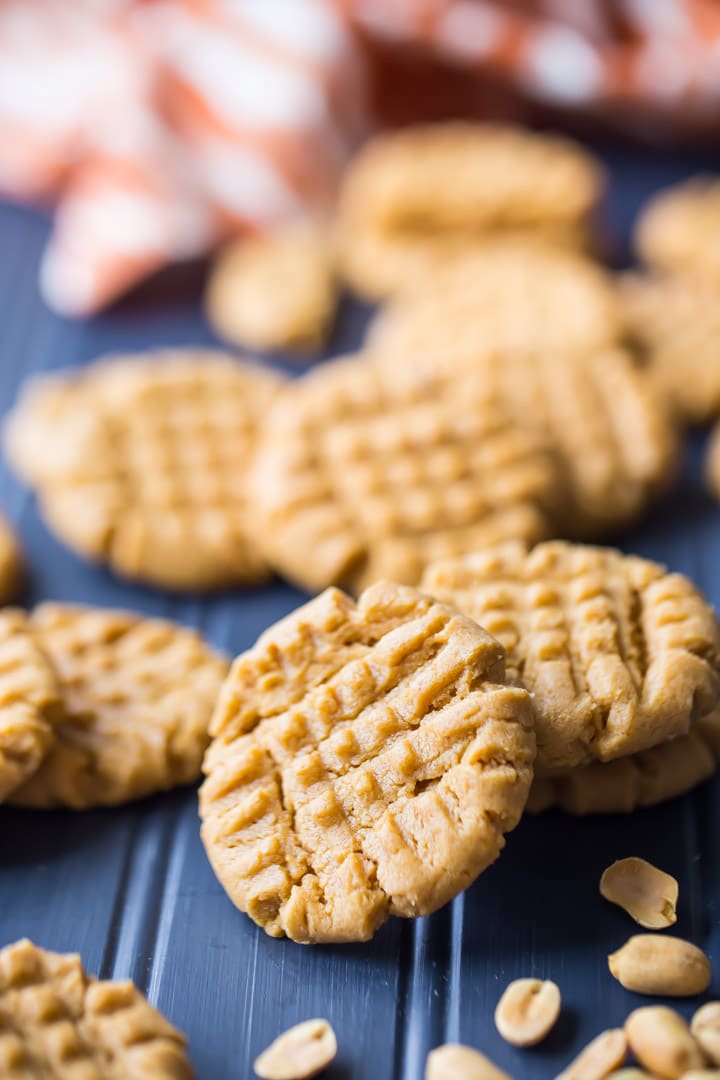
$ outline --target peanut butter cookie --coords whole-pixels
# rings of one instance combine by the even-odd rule
[[[51,746],[54,728],[61,716],[61,691],[54,671],[37,641],[28,618],[23,611],[6,608],[0,612],[0,802],[36,771]]]
[[[707,276],[720,285],[720,182],[716,177],[698,176],[662,191],[650,200],[639,217],[635,232],[635,247],[641,258],[651,266],[670,272],[692,272]]]
[[[558,227],[562,231],[576,230],[582,234],[604,188],[601,167],[579,144],[558,136],[533,134],[523,129],[507,126],[458,122],[417,126],[375,137],[364,146],[346,171],[339,203],[340,220],[371,221],[384,228],[413,231],[477,231]]]
[[[481,349],[468,352],[450,343],[445,350],[431,347],[429,340],[406,351],[380,349],[375,359],[381,367],[396,371],[399,364],[412,364],[417,371],[445,372],[447,377],[454,372],[459,386],[470,371],[473,379],[483,382],[485,392],[525,433],[532,433],[554,452],[563,474],[563,500],[557,508],[556,525],[564,535],[593,538],[638,516],[654,495],[672,480],[679,460],[679,431],[650,375],[638,369],[629,353],[617,347],[582,354],[550,348],[540,351]]]
[[[621,281],[621,295],[628,336],[639,349],[654,379],[667,399],[671,408],[681,419],[696,423],[706,423],[720,414],[720,292],[717,284],[696,275],[660,275],[644,276],[628,274]]]
[[[389,915],[412,917],[431,913],[469,885],[501,852],[504,833],[516,826],[527,796],[534,754],[532,703],[526,691],[504,685],[503,648],[469,618],[404,586],[378,582],[355,602],[331,588],[264,633],[252,650],[236,658],[212,719],[212,742],[203,765],[207,777],[200,794],[203,842],[214,870],[233,902],[272,936],[287,936],[301,943],[368,940]]]
[[[410,363],[415,352],[434,353],[448,361],[463,359],[471,363],[477,355],[518,349],[535,355],[559,350],[575,352],[596,349],[616,342],[621,334],[620,308],[613,281],[601,267],[580,254],[543,245],[504,239],[487,242],[461,257],[451,258],[437,264],[430,275],[419,274],[408,279],[407,287],[381,312],[372,325],[369,342],[373,350],[383,353],[390,364]]]
[[[423,576],[422,589],[468,613],[505,645],[509,680],[528,689],[534,696],[538,750],[538,776],[549,770],[579,766],[592,760],[606,761],[650,748],[689,731],[690,723],[714,710],[720,697],[720,630],[713,610],[685,576],[669,573],[659,564],[612,550],[550,541],[529,551],[520,542],[431,566]]]
[[[282,350],[304,352],[322,347],[328,335],[337,302],[337,293],[329,239],[322,230],[308,225],[291,227],[261,236],[241,238],[230,245],[220,254],[212,269],[206,295],[206,306],[209,320],[222,338],[245,347],[260,350]]]
[[[560,498],[559,466],[540,441],[510,422],[502,408],[489,399],[485,379],[470,372],[461,380],[439,372],[428,374],[373,365],[361,356],[331,364],[288,386],[267,415],[254,468],[253,484],[258,541],[267,560],[283,574],[311,592],[336,583],[356,588],[381,574],[392,573],[395,579],[414,584],[426,558],[439,550],[463,552],[478,545],[520,535],[531,540],[548,533],[544,509]]]
[[[439,125],[420,126],[376,137],[363,148],[347,170],[340,196],[335,245],[339,272],[350,287],[367,298],[380,299],[403,291],[411,279],[428,273],[499,234],[555,246],[586,247],[590,233],[590,220],[603,186],[602,173],[595,161],[578,145],[562,138],[535,135],[517,128],[463,123],[447,123]]]
[[[54,740],[44,760],[29,780],[12,792],[9,801],[16,805],[41,808],[61,806],[77,809],[122,803],[197,780],[208,739],[208,725],[218,692],[227,671],[227,663],[208,648],[197,633],[172,623],[125,612],[50,604],[38,607],[30,618],[33,633],[57,673],[62,697],[62,715],[54,730]]]
[[[5,432],[8,454],[17,471],[38,489],[41,511],[57,535],[85,557],[107,561],[118,574],[167,588],[199,590],[257,581],[267,576],[267,569],[252,540],[246,478],[259,419],[277,391],[278,377],[217,353],[192,349],[143,356],[106,359],[65,377],[36,380],[21,398]]]
[[[186,1038],[153,1008],[130,981],[112,982],[88,977],[78,955],[64,955],[44,950],[23,939],[0,950],[0,1073],[5,1080],[130,1080],[191,1080],[194,1074],[186,1053]]]
[[[537,777],[532,785],[527,808],[532,814],[556,805],[571,814],[580,815],[595,813],[621,813],[655,805],[691,791],[715,773],[720,752],[720,714],[715,711],[693,724],[688,734],[680,736],[641,752],[608,762],[594,762],[554,777]]]

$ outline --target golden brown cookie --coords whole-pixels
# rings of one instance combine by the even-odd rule
[[[305,352],[322,347],[327,338],[337,303],[337,293],[329,237],[318,227],[296,225],[269,234],[244,237],[231,243],[217,258],[211,272],[206,295],[206,306],[209,320],[220,336],[233,343],[256,350],[283,350]]]
[[[607,761],[652,747],[688,732],[691,723],[714,710],[720,698],[720,630],[713,610],[686,578],[649,561],[612,550],[550,541],[530,550],[518,542],[428,567],[421,588],[465,612],[501,641],[507,651],[508,679],[534,694],[538,748],[537,774],[560,768],[574,767],[593,760]]]
[[[710,176],[698,176],[660,192],[648,202],[638,220],[635,232],[635,248],[642,259],[651,266],[670,272],[690,272],[706,275],[720,285],[720,179]]]
[[[0,802],[37,770],[51,745],[55,726],[61,718],[60,688],[53,668],[38,643],[26,613],[17,609],[6,608],[0,612]]]
[[[0,949],[0,1074],[4,1080],[173,1080],[191,1080],[194,1074],[187,1056],[185,1036],[151,1006],[131,981],[111,982],[87,976],[79,956],[45,951],[25,939]]]
[[[335,255],[338,271],[346,285],[356,294],[370,301],[398,298],[418,283],[430,281],[433,275],[458,261],[464,261],[498,245],[512,242],[525,248],[542,246],[543,250],[557,247],[576,248],[579,241],[575,233],[566,236],[557,230],[536,228],[525,231],[517,229],[503,231],[501,241],[495,233],[477,235],[473,233],[393,231],[373,224],[339,223],[335,233]]]
[[[655,805],[691,791],[715,773],[720,752],[720,714],[716,711],[694,723],[688,733],[638,753],[608,762],[594,762],[570,771],[565,775],[552,778],[540,776],[533,781],[526,810],[534,814],[555,805],[569,813],[579,815],[594,813],[623,813]]]
[[[379,301],[402,292],[418,277],[426,277],[447,263],[466,256],[482,242],[471,234],[460,236],[455,234],[433,233],[394,232],[371,224],[354,224],[349,222],[338,224],[335,235],[335,248],[338,271],[344,283],[357,295],[371,301]]]
[[[6,448],[16,470],[37,488],[42,514],[58,536],[83,555],[108,562],[118,574],[170,589],[203,589],[257,581],[268,573],[253,541],[246,478],[260,417],[278,390],[278,377],[219,353],[199,350],[177,350],[143,356],[106,359],[66,376],[35,380],[20,399],[6,430]]]
[[[618,300],[612,279],[599,265],[577,253],[525,242],[504,239],[491,241],[465,255],[436,266],[431,274],[411,278],[406,289],[378,315],[371,328],[369,342],[373,350],[383,353],[391,364],[410,363],[415,352],[471,362],[477,356],[497,351],[520,350],[536,355],[560,350],[574,352],[597,349],[619,340],[622,328]]]
[[[720,287],[705,278],[688,275],[660,275],[644,276],[628,274],[621,280],[621,296],[628,337],[640,350],[643,358],[673,411],[682,419],[697,423],[707,422],[720,413]]]
[[[212,742],[203,765],[207,777],[200,794],[203,842],[214,870],[233,902],[271,935],[307,942],[366,941],[389,915],[413,917],[432,912],[470,884],[501,853],[504,833],[515,827],[525,803],[534,755],[532,704],[525,691],[504,685],[503,649],[473,621],[407,587],[378,582],[355,602],[332,588],[263,633],[253,649],[236,659],[212,720]]]
[[[23,575],[23,563],[18,541],[10,524],[4,516],[0,513],[0,604],[9,602],[16,596],[19,590]]]
[[[62,696],[62,717],[54,729],[55,739],[41,765],[29,780],[12,792],[9,801],[16,805],[43,808],[63,805],[75,809],[118,804],[197,780],[208,739],[208,727],[214,704],[228,666],[225,660],[211,651],[196,632],[169,622],[113,610],[46,604],[36,609],[31,616],[32,631],[57,672]]]
[[[426,375],[408,368],[393,370],[357,357],[328,365],[291,384],[269,412],[255,464],[253,482],[258,541],[266,558],[278,571],[312,592],[331,584],[358,585],[386,572],[409,584],[415,583],[425,557],[438,549],[455,552],[518,535],[531,540],[547,534],[543,508],[559,497],[558,465],[538,440],[511,423],[497,403],[488,400],[486,380],[469,372],[461,380],[438,372]]]
[[[533,433],[554,451],[563,473],[563,505],[558,508],[557,526],[564,535],[593,538],[638,516],[653,496],[673,479],[679,456],[679,434],[662,397],[648,374],[639,370],[628,353],[618,347],[578,354],[550,348],[540,351],[482,349],[469,352],[450,343],[444,351],[427,343],[396,350],[381,347],[375,357],[379,366],[395,371],[407,362],[419,370],[453,373],[459,381],[469,372],[484,384],[485,391],[522,430]]]
[[[340,221],[369,221],[389,229],[416,231],[485,231],[531,227],[585,230],[602,191],[604,181],[600,166],[579,144],[558,136],[533,134],[523,129],[506,126],[460,122],[417,126],[375,137],[364,146],[346,171],[339,202]]]

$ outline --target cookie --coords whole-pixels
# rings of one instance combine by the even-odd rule
[[[503,230],[501,242],[494,233],[478,235],[473,233],[392,231],[373,223],[339,223],[335,232],[335,255],[338,273],[353,292],[369,301],[393,299],[411,289],[415,283],[429,281],[434,274],[457,261],[463,261],[500,243],[512,242],[527,247],[541,245],[545,248],[578,246],[576,234],[564,235],[558,230],[535,228],[531,230]]]
[[[459,122],[417,126],[375,137],[359,152],[346,171],[339,200],[339,220],[371,222],[383,228],[416,232],[483,232],[508,229],[550,228],[583,233],[601,194],[604,182],[601,167],[580,145],[562,137],[533,134],[517,127]]]
[[[516,826],[527,796],[534,754],[532,703],[526,691],[504,685],[503,649],[469,618],[404,586],[378,582],[355,603],[337,589],[330,589],[265,632],[250,651],[238,657],[224,686],[212,722],[213,739],[203,766],[207,777],[200,793],[203,841],[213,868],[232,901],[270,934],[304,942],[367,941],[390,914],[411,917],[429,914],[469,885],[501,852],[504,833]]]
[[[39,948],[26,939],[0,949],[0,1074],[6,1080],[117,1080],[122,1077],[134,1080],[191,1080],[194,1074],[186,1053],[186,1038],[144,999],[132,982],[99,980],[87,975],[78,955],[56,953]]]
[[[532,432],[554,451],[563,473],[563,505],[558,508],[557,529],[564,535],[592,539],[639,516],[651,499],[668,485],[675,474],[680,454],[679,431],[650,375],[638,369],[629,353],[617,347],[582,353],[549,347],[536,351],[485,348],[467,349],[449,333],[450,324],[441,322],[447,333],[447,347],[432,344],[430,337],[412,346],[408,343],[396,350],[383,345],[375,354],[377,364],[394,370],[407,362],[422,370],[454,372],[459,380],[469,371],[521,430]]]
[[[647,264],[665,271],[698,273],[720,284],[720,179],[710,176],[698,176],[662,191],[648,202],[637,222],[634,239],[636,251]]]
[[[371,364],[362,355],[328,365],[289,385],[267,415],[252,477],[258,540],[266,557],[276,570],[312,593],[334,583],[354,589],[390,568],[402,583],[416,583],[423,552],[439,545],[454,551],[514,535],[547,535],[544,508],[559,498],[559,469],[540,441],[510,422],[497,403],[488,400],[485,379],[470,372],[462,380],[439,372],[426,375],[408,368],[397,370]],[[409,548],[403,561],[402,544]]]
[[[0,612],[0,802],[36,771],[51,746],[54,728],[61,716],[61,692],[54,670],[35,638],[29,619],[22,610],[6,608]]]
[[[692,722],[714,710],[720,697],[720,630],[713,610],[686,578],[649,561],[611,550],[551,541],[530,550],[518,542],[428,567],[421,588],[471,616],[506,647],[508,680],[529,690],[534,696],[538,750],[537,772],[572,767],[594,760],[607,761],[653,747],[688,732]]]
[[[281,350],[305,352],[321,348],[328,336],[337,301],[337,293],[329,238],[319,227],[295,226],[263,235],[245,237],[230,244],[216,259],[211,272],[206,294],[206,309],[210,323],[222,338],[242,346],[263,351]]]
[[[620,338],[622,330],[619,304],[612,278],[599,266],[580,254],[538,244],[502,239],[480,245],[466,255],[435,266],[431,274],[412,277],[396,299],[383,309],[372,325],[368,342],[373,350],[386,354],[389,363],[409,363],[416,351],[472,361],[476,355],[497,351],[520,350],[537,355],[553,351],[584,352],[611,344]]]
[[[260,416],[269,405],[280,383],[276,376],[217,353],[198,350],[180,350],[140,357],[119,357],[101,361],[66,376],[36,380],[22,396],[6,429],[6,446],[11,463],[38,491],[40,508],[48,524],[62,540],[85,557],[106,562],[120,575],[170,589],[202,590],[263,580],[269,572],[253,541],[246,478]]]
[[[29,780],[12,792],[9,801],[16,805],[40,808],[64,806],[76,809],[120,804],[197,780],[208,739],[208,726],[217,695],[227,671],[228,663],[209,649],[197,633],[169,622],[113,610],[46,604],[36,609],[30,618],[33,633],[57,673],[62,697],[62,715],[54,730],[54,740],[42,763]]]
[[[23,575],[23,564],[18,541],[10,524],[4,516],[0,513],[0,604],[9,602],[16,596],[19,590]]]
[[[715,773],[720,752],[720,714],[716,711],[696,722],[687,734],[641,752],[605,763],[595,762],[573,770],[564,776],[553,778],[535,778],[526,809],[532,814],[555,806],[575,815],[595,813],[627,813],[639,808],[653,806],[691,791]]]
[[[718,302],[720,295],[717,285],[702,277],[686,275],[657,275],[645,276],[628,274],[621,280],[621,296],[628,337],[639,350],[653,377],[674,411],[681,419],[704,424],[720,414],[720,316]]]

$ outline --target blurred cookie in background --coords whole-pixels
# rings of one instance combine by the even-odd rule
[[[720,413],[720,281],[694,272],[679,274],[656,273],[648,275],[626,274],[620,279],[620,296],[628,340],[637,349],[674,413],[682,420],[694,423],[707,423]]]
[[[205,296],[208,319],[218,334],[227,341],[254,350],[305,354],[323,348],[330,332],[338,297],[328,230],[310,223],[299,223],[264,234],[237,239],[220,253],[212,268]]]
[[[42,515],[59,538],[84,557],[108,563],[118,575],[173,590],[204,590],[265,580],[270,573],[254,542],[246,480],[260,419],[283,381],[277,375],[219,352],[190,348],[103,359],[78,370],[30,381],[11,414],[5,428],[5,448],[13,468],[36,490]]]
[[[552,245],[586,247],[590,239],[593,218],[604,186],[602,170],[589,153],[569,139],[553,135],[538,135],[511,127],[454,122],[414,127],[373,138],[358,154],[345,172],[339,196],[337,246],[339,269],[349,287],[369,298],[378,299],[404,288],[403,269],[411,270],[411,251],[416,250],[430,267],[454,251],[463,251],[497,234],[536,238]]]
[[[545,244],[496,237],[457,258],[447,259],[443,265],[436,265],[431,276],[420,273],[408,278],[401,294],[384,307],[371,326],[368,342],[373,350],[405,352],[405,362],[410,362],[416,350],[470,363],[476,355],[505,350],[562,351],[587,350],[618,342],[622,331],[621,314],[614,282],[605,269],[580,253],[550,247]]]
[[[637,254],[649,266],[671,272],[694,272],[709,277],[720,285],[720,179],[709,176],[698,176],[662,191],[650,200],[640,215],[635,227],[634,240]]]

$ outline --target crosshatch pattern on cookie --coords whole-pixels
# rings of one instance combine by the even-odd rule
[[[13,804],[38,807],[65,806],[76,808],[117,804],[192,781],[198,777],[208,737],[208,725],[216,697],[228,667],[224,659],[209,650],[198,633],[168,622],[117,611],[48,604],[38,607],[32,617],[32,628],[58,675],[62,696],[62,718],[55,728],[55,741],[37,772],[10,796]]]
[[[107,559],[118,573],[173,588],[211,588],[225,583],[261,580],[268,572],[252,541],[246,477],[258,421],[280,384],[277,377],[218,354],[193,351],[153,355],[149,358],[115,358],[101,361],[76,374],[57,392],[58,434],[65,444],[56,456],[62,467],[44,467],[36,452],[28,470],[38,476],[41,508],[50,524],[64,540],[90,558]],[[21,468],[25,457],[22,398],[10,430]],[[42,404],[42,383],[28,393],[24,416],[31,430],[34,422],[33,396]],[[56,457],[52,432],[42,438],[49,457]]]
[[[508,678],[531,691],[535,700],[539,775],[545,769],[579,765],[593,758],[608,760],[645,749],[687,732],[692,721],[712,711],[720,695],[720,634],[715,614],[693,585],[680,574],[668,573],[658,564],[611,550],[550,541],[529,551],[520,543],[429,566],[421,587],[472,616],[506,647]]]
[[[43,950],[24,939],[0,950],[0,1072],[4,1080],[109,1080],[122,1076],[142,1080],[192,1080],[193,1072],[185,1052],[186,1038],[153,1008],[131,982],[99,981],[86,975],[78,955],[63,955]]]
[[[596,762],[571,770],[565,775],[552,778],[535,778],[526,809],[533,814],[557,805],[568,813],[579,815],[595,813],[629,813],[639,808],[653,806],[691,791],[715,773],[720,752],[720,713],[716,711],[694,723],[688,735],[682,735],[644,751],[608,762]]]
[[[0,800],[5,798],[37,769],[51,745],[54,727],[61,715],[59,684],[49,661],[36,641],[27,615],[18,609],[0,610]]]
[[[459,545],[472,527],[484,525],[484,542],[507,539],[510,527],[547,533],[543,510],[559,498],[559,467],[540,441],[511,423],[498,403],[488,400],[485,379],[470,375],[461,381],[439,373],[430,375],[382,369],[360,357],[338,362],[300,381],[280,397],[267,418],[253,476],[258,526],[257,535],[266,556],[278,570],[312,591],[334,583],[357,586],[369,558],[389,540],[409,537],[411,543]],[[404,571],[412,584],[418,577],[411,557]],[[517,507],[535,507],[535,514],[507,515]]]
[[[468,885],[501,852],[504,833],[516,825],[528,793],[534,749],[531,701],[524,691],[503,685],[503,648],[468,618],[403,586],[380,583],[367,590],[355,605],[346,595],[332,588],[262,635],[253,649],[236,660],[216,708],[200,798],[203,840],[213,867],[232,900],[273,936],[286,935],[298,941],[366,940],[391,913],[411,917],[432,912]]]
[[[422,355],[432,350],[440,364],[463,356],[471,364],[475,356],[494,351],[520,350],[537,354],[559,351],[584,351],[606,347],[617,341],[621,333],[620,310],[612,279],[602,267],[580,254],[516,238],[504,238],[484,242],[471,252],[437,263],[431,275],[411,275],[395,300],[381,310],[371,326],[369,342],[373,350],[386,354],[387,362],[397,364],[411,364],[416,350]]]
[[[378,349],[377,360],[382,366],[409,363],[421,370],[454,370],[460,384],[470,371],[473,378],[482,379],[486,392],[518,426],[535,433],[559,456],[565,476],[565,500],[559,516],[563,535],[591,536],[630,520],[642,511],[652,495],[672,481],[679,454],[678,432],[653,381],[622,348],[612,348],[580,354],[564,350],[497,350],[478,342],[462,342],[463,330],[458,328],[456,345],[451,334],[443,347],[429,335],[410,350]]]

